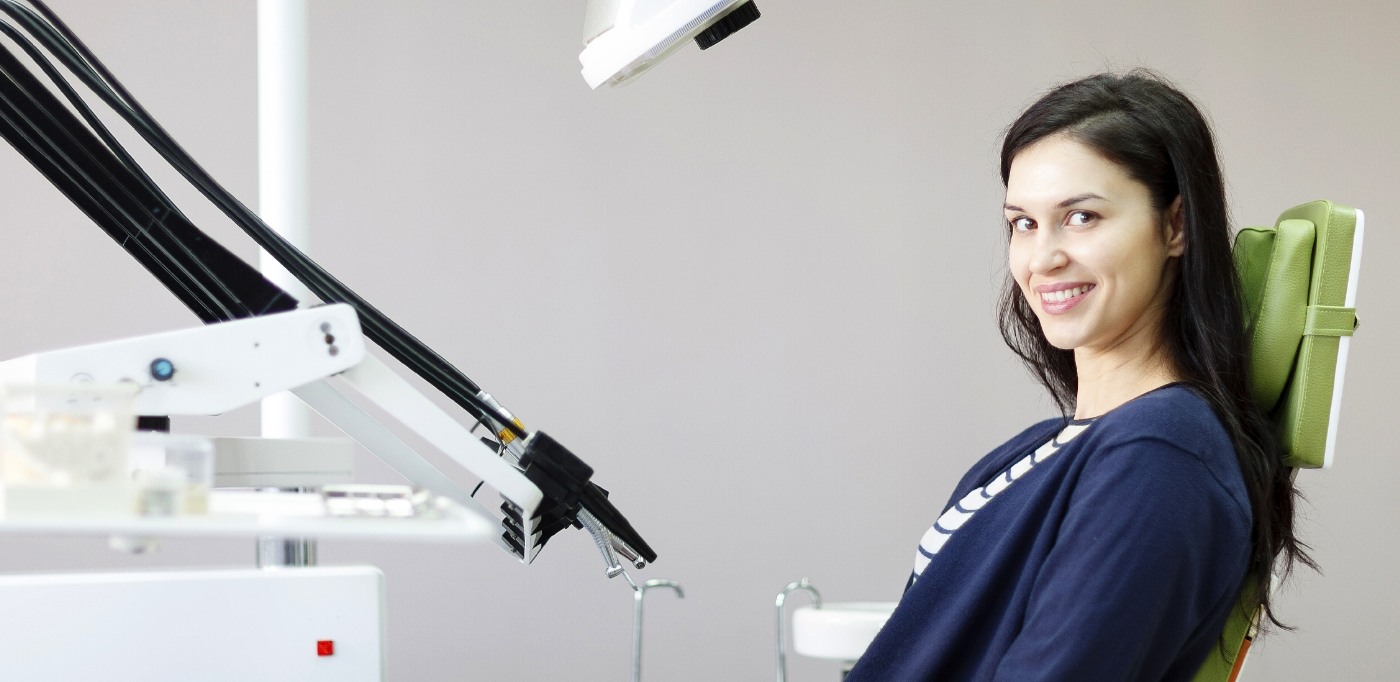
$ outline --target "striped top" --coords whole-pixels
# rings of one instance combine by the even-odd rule
[[[1040,463],[964,522],[900,599],[898,606],[847,677],[847,682],[881,682],[927,680],[1140,680],[1189,682],[1207,656],[1219,656],[1220,634],[1238,602],[1241,582],[1249,564],[1252,524],[1249,498],[1229,433],[1208,403],[1188,386],[1177,384],[1149,392],[1104,413],[1047,460]],[[972,465],[928,522],[998,476],[1067,427],[1064,417],[1030,425]]]
[[[1058,450],[1091,425],[1095,419],[1072,420],[1061,431],[983,486],[971,491],[939,517],[921,539],[915,555],[914,565],[909,585],[913,584],[956,530],[969,521],[976,512],[1035,467],[1052,457]]]

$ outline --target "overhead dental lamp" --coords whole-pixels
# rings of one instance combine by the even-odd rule
[[[583,76],[590,87],[595,88],[606,82],[615,86],[627,83],[676,51],[693,39],[703,51],[760,18],[759,11],[752,0],[589,0],[585,17],[584,38],[585,48],[580,55]]]

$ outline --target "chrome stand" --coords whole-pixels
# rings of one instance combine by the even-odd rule
[[[265,569],[283,567],[304,567],[317,565],[317,543],[315,539],[301,538],[291,539],[273,536],[260,536],[257,541],[256,559],[258,568]],[[288,488],[281,491],[297,493],[310,492],[310,488]]]
[[[303,566],[317,566],[317,542],[311,539],[289,539],[277,537],[265,536],[257,540],[257,566],[264,569],[269,568]]]

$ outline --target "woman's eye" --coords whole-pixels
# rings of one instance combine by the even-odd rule
[[[1089,224],[1095,218],[1094,214],[1084,211],[1072,211],[1068,217],[1068,224],[1074,226],[1081,226]]]
[[[1030,218],[1023,216],[1009,220],[1009,224],[1012,230],[1018,232],[1027,231],[1034,228],[1034,223]]]

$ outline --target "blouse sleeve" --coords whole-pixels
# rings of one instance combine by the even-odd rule
[[[1182,660],[1182,652],[1208,650],[1201,642],[1215,643],[1228,613],[1222,602],[1235,603],[1247,565],[1251,524],[1249,514],[1197,456],[1161,439],[1147,438],[1105,448],[1085,468],[1069,500],[1064,521],[1036,577],[1021,629],[997,669],[997,680],[1126,680],[1189,679],[1202,660]]]

